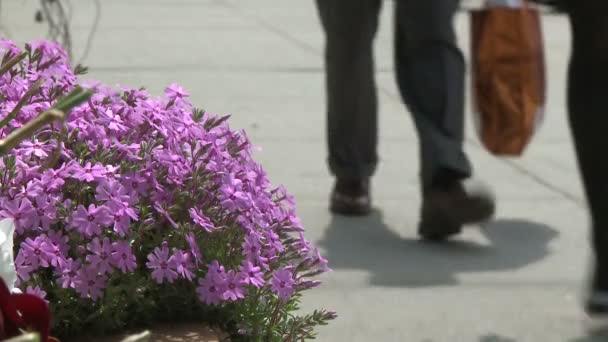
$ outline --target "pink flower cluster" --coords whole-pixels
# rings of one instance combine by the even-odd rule
[[[154,97],[142,89],[114,89],[91,81],[87,86],[96,90],[90,101],[72,110],[66,123],[66,134],[62,139],[56,127],[43,130],[14,150],[14,155],[0,160],[0,217],[15,219],[17,238],[16,264],[21,288],[41,296],[60,291],[86,299],[99,300],[114,277],[143,276],[150,278],[150,285],[180,282],[194,282],[200,301],[210,304],[242,300],[253,290],[266,288],[285,301],[298,291],[315,286],[319,283],[309,278],[327,270],[327,263],[306,240],[291,197],[282,186],[272,188],[262,167],[252,159],[250,142],[244,132],[231,131],[226,119],[197,110],[188,102],[188,94],[176,84],[168,86],[163,97]],[[0,118],[7,116],[32,84],[41,78],[45,80],[40,90],[30,97],[8,126],[0,129],[0,137],[4,137],[11,129],[22,125],[74,87],[77,81],[65,54],[58,45],[46,42],[33,42],[27,47],[28,59],[0,78]],[[21,51],[11,42],[3,39],[0,43],[0,52],[8,58]],[[58,151],[58,159],[50,168],[44,164]]]

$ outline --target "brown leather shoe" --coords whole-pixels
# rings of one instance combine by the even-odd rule
[[[371,204],[369,179],[355,179],[351,180],[345,179],[337,179],[332,192],[330,200],[330,211],[335,214],[339,214],[347,216],[363,216],[368,215],[371,211]]]
[[[456,183],[452,186],[441,188],[432,188],[424,192],[420,221],[418,231],[422,239],[434,241],[442,241],[452,236],[460,233],[463,225],[477,223],[485,221],[489,219],[494,215],[495,209],[495,201],[494,196],[491,191],[480,183],[468,181]]]

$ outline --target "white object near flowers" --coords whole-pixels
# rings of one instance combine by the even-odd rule
[[[4,219],[0,221],[0,276],[12,292],[15,292],[15,285],[17,278],[13,255],[13,238],[15,227],[13,219]]]

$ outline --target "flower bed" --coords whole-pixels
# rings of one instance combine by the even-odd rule
[[[25,292],[36,294],[49,302],[52,315],[52,332],[61,337],[90,333],[105,333],[161,321],[193,319],[219,325],[233,335],[233,340],[299,340],[313,335],[315,326],[334,318],[334,313],[320,310],[305,316],[294,315],[302,292],[320,284],[313,278],[327,270],[327,262],[305,238],[292,198],[282,186],[272,187],[262,167],[251,158],[252,146],[245,133],[231,130],[225,115],[221,117],[193,108],[185,91],[175,84],[168,86],[163,97],[153,97],[143,89],[114,89],[98,83],[89,83],[95,93],[88,102],[72,109],[63,128],[48,127],[22,143],[0,165],[0,217],[15,219],[15,263],[18,276],[16,285]],[[65,53],[58,45],[46,42],[34,42],[26,46],[26,59],[0,77],[0,118],[10,117],[8,125],[0,130],[0,138],[51,106],[59,97],[75,87],[81,67],[71,69]],[[0,41],[3,62],[22,51],[8,40]],[[39,86],[30,96],[25,92]]]

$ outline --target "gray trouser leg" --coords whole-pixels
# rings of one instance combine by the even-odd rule
[[[328,160],[331,172],[338,177],[347,178],[369,177],[374,173],[377,162],[377,104],[372,46],[377,27],[381,0],[316,0],[322,24],[326,34],[325,52],[327,99],[327,136],[329,155]]]
[[[464,83],[465,63],[462,53],[457,46],[453,25],[453,17],[458,7],[459,0],[395,0],[396,4],[395,53],[398,85],[403,98],[413,115],[420,142],[421,166],[421,176],[423,184],[427,186],[443,180],[436,178],[447,174],[453,177],[464,178],[471,176],[471,166],[463,150],[464,120]]]

